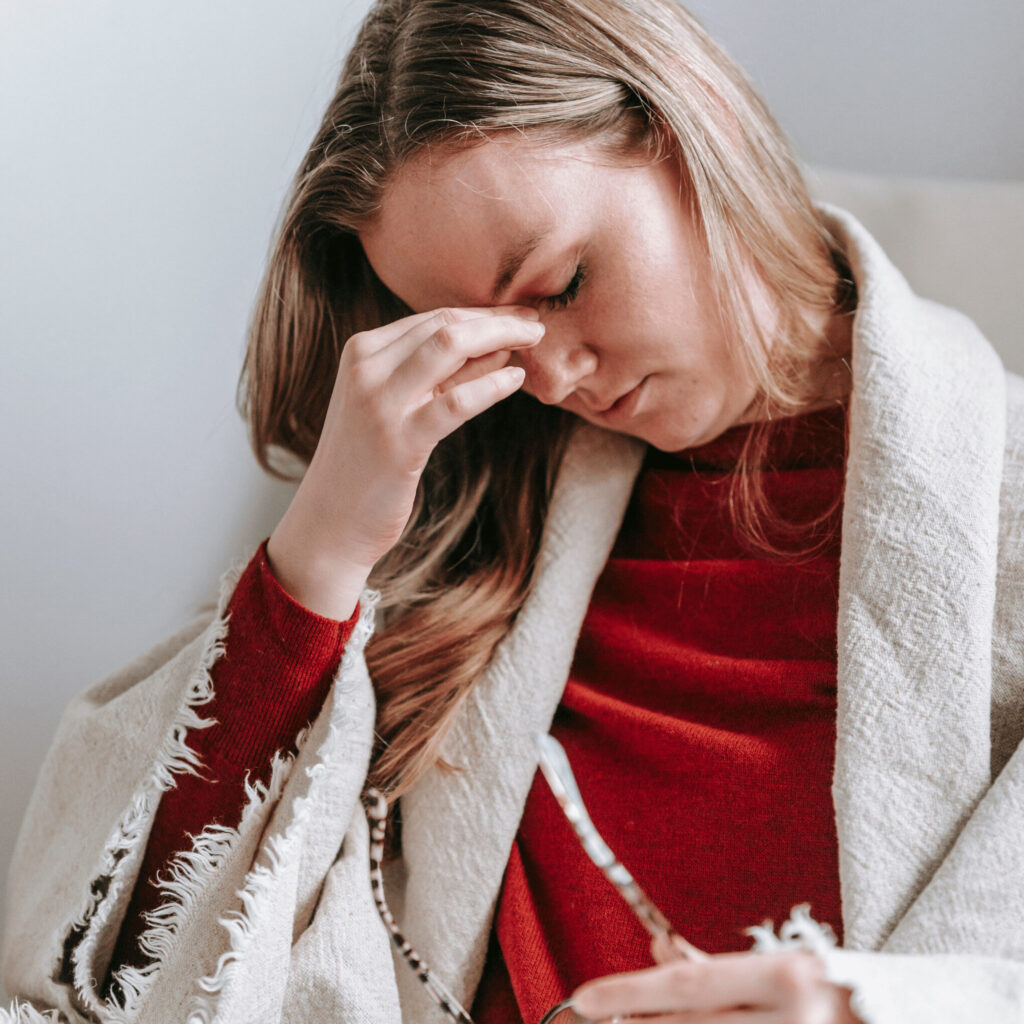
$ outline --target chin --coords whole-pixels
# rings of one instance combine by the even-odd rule
[[[671,453],[702,446],[715,440],[734,427],[753,422],[758,417],[749,415],[753,404],[745,406],[742,414],[734,410],[719,410],[717,416],[712,415],[690,424],[687,430],[665,428],[658,430],[652,429],[646,432],[650,436],[643,438],[660,450]]]
[[[673,453],[700,446],[712,440],[722,432],[714,427],[699,427],[695,425],[689,430],[672,429],[666,426],[653,425],[645,429],[638,428],[634,435],[663,452]]]

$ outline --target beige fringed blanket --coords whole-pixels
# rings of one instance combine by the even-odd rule
[[[833,210],[833,226],[847,246],[859,290],[839,597],[838,734],[834,785],[846,949],[824,951],[831,977],[854,986],[858,1010],[869,1024],[1017,1024],[1024,1020],[1024,579],[1024,380],[1006,375],[994,353],[966,318],[917,298],[853,218]],[[359,800],[371,745],[374,695],[360,652],[373,627],[369,600],[328,702],[294,759],[279,759],[269,786],[252,788],[239,830],[207,829],[167,882],[167,899],[146,939],[160,966],[124,974],[125,1005],[104,1005],[97,993],[161,792],[195,763],[187,744],[210,695],[209,670],[231,626],[219,615],[192,625],[76,700],[65,714],[26,816],[12,868],[3,954],[4,983],[21,1001],[5,1019],[145,1022],[427,1024],[444,1020],[406,966],[395,962],[370,892],[367,827]],[[447,741],[445,757],[467,768],[457,775],[428,774],[403,801],[403,857],[385,879],[392,906],[408,937],[467,1006],[480,979],[496,895],[536,764],[530,734],[548,727],[563,688],[588,599],[617,532],[641,456],[640,445],[586,426],[571,445],[547,524],[538,583]],[[235,583],[227,574],[220,608]]]

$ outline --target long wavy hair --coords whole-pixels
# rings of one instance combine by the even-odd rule
[[[821,324],[840,301],[844,274],[837,248],[813,207],[784,137],[741,70],[675,0],[380,0],[370,11],[343,66],[338,87],[292,185],[254,312],[238,397],[258,460],[271,473],[287,475],[283,460],[308,465],[319,438],[346,338],[411,313],[376,277],[362,250],[358,232],[373,222],[395,174],[424,149],[471,147],[512,132],[554,144],[589,139],[614,154],[678,160],[695,220],[703,232],[722,315],[757,384],[761,423],[751,430],[728,494],[738,530],[755,546],[774,551],[765,527],[773,518],[754,472],[766,450],[771,417],[795,414],[816,399],[814,372],[828,346]],[[399,544],[375,567],[370,583],[381,591],[381,626],[366,652],[378,699],[377,741],[370,780],[394,798],[436,763],[444,736],[528,593],[552,487],[573,418],[518,393],[465,425],[438,446],[425,469],[411,520]],[[769,337],[743,284],[752,269],[781,314]],[[805,538],[814,522],[793,528]]]

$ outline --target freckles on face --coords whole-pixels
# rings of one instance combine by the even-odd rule
[[[736,422],[753,397],[752,386],[719,319],[706,248],[689,210],[677,167],[668,159],[657,164],[612,160],[584,142],[560,147],[519,141],[491,141],[454,154],[425,152],[400,171],[386,193],[377,219],[359,234],[367,257],[379,279],[414,311],[450,306],[533,305],[547,328],[541,344],[514,357],[527,370],[525,389],[543,402],[557,404],[600,426],[639,437],[669,451],[710,439]]]

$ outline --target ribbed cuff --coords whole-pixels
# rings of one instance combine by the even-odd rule
[[[308,654],[311,648],[321,649],[334,646],[340,653],[355,627],[361,610],[358,601],[351,617],[343,622],[316,614],[298,602],[287,592],[274,575],[269,563],[267,552],[268,537],[260,545],[256,555],[267,622],[281,646],[300,656]]]
[[[190,742],[219,777],[252,771],[262,776],[274,751],[294,749],[296,734],[316,717],[329,691],[347,642],[358,620],[359,606],[348,621],[340,622],[316,614],[295,601],[275,578],[268,564],[264,540],[243,573],[228,604],[229,623],[224,655],[212,667],[214,699],[203,712],[219,724],[191,734]]]

